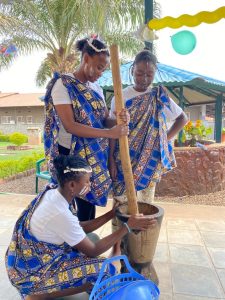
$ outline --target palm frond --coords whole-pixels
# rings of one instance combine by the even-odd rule
[[[9,56],[5,57],[7,56],[0,55],[0,71],[4,69],[6,69],[10,67],[15,58],[16,57]]]
[[[161,7],[160,3],[159,3],[155,0],[153,0],[153,9],[154,7],[153,12],[153,16],[154,18],[158,18],[158,20],[161,16]]]
[[[20,54],[26,54],[41,49],[48,50],[49,54],[38,70],[37,77],[37,81],[38,85],[44,83],[48,76],[56,70],[60,72],[66,72],[72,70],[76,65],[78,61],[77,55],[74,51],[74,43],[76,40],[92,33],[100,33],[108,44],[115,42],[119,44],[122,55],[128,56],[132,56],[143,47],[143,44],[132,37],[131,32],[137,29],[139,25],[144,23],[144,0],[48,0],[22,0],[6,1],[1,1],[0,8],[0,34],[6,39],[16,45]],[[154,2],[155,16],[160,12],[160,8]],[[40,73],[43,72],[43,77]]]
[[[131,33],[123,32],[115,32],[111,34],[107,34],[105,37],[105,39],[108,45],[114,44],[118,44],[120,49],[120,51],[123,56],[132,57],[140,50],[144,47],[144,43],[136,39]]]
[[[49,62],[46,58],[41,64],[36,74],[36,83],[38,87],[40,87],[44,85],[47,81],[48,80],[50,79],[52,75],[52,71],[50,65],[49,66]]]

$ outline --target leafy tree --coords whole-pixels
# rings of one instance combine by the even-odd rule
[[[119,44],[121,52],[125,55],[134,55],[144,45],[132,36],[131,32],[144,22],[144,0],[51,0],[16,0],[9,4],[0,4],[0,13],[8,21],[4,23],[4,36],[12,41],[18,48],[21,54],[26,54],[30,53],[34,50],[47,50],[48,52],[46,57],[42,62],[37,72],[36,81],[39,86],[44,84],[54,71],[63,72],[72,72],[79,61],[78,56],[74,49],[75,40],[96,32],[100,34],[108,44],[115,42]],[[156,6],[156,11],[158,13],[158,6]]]

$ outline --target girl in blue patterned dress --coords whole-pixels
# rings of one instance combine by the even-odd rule
[[[155,224],[156,221],[143,216],[131,216],[126,225],[115,232],[94,243],[89,238],[86,234],[91,232],[97,229],[113,218],[115,214],[115,208],[94,220],[79,222],[77,216],[73,214],[69,208],[69,205],[75,196],[83,196],[90,191],[90,179],[92,170],[85,160],[74,156],[66,156],[60,155],[54,159],[54,165],[59,186],[49,186],[34,199],[21,215],[16,223],[11,242],[6,254],[6,266],[11,283],[17,288],[23,298],[27,300],[36,300],[53,299],[82,292],[87,291],[96,280],[103,261],[104,257],[99,256],[116,244],[121,238],[127,234],[129,228],[143,230]],[[115,267],[111,264],[104,276],[113,276],[115,273]]]
[[[97,38],[88,38],[76,42],[76,49],[81,52],[81,63],[73,73],[63,74],[56,74],[54,78],[49,83],[45,97],[45,118],[44,135],[45,155],[54,181],[56,178],[54,173],[53,160],[58,154],[74,154],[86,159],[92,168],[92,176],[91,180],[92,186],[91,190],[83,199],[77,196],[76,201],[78,209],[78,217],[81,222],[95,217],[95,205],[106,206],[108,194],[111,188],[111,181],[108,170],[108,139],[112,137],[116,139],[124,135],[128,135],[128,115],[124,109],[120,114],[121,119],[125,125],[116,125],[116,120],[109,117],[102,89],[96,82],[109,64],[109,52],[105,44]]]
[[[129,133],[128,137],[129,143],[131,161],[135,185],[138,201],[150,203],[153,202],[156,182],[160,180],[161,176],[176,166],[171,140],[183,127],[187,121],[187,117],[181,108],[167,95],[166,91],[162,86],[156,87],[152,87],[153,82],[157,67],[157,57],[148,50],[143,50],[137,54],[133,63],[131,71],[134,81],[134,85],[126,87],[123,91],[123,98],[126,108],[130,115]],[[121,203],[127,202],[127,199],[124,180],[119,152],[118,142],[115,140],[110,140],[109,169],[113,183],[113,189],[114,201]],[[112,118],[115,108],[115,102],[112,98],[110,114]],[[172,126],[168,129],[167,125],[169,121],[173,122]],[[115,218],[115,229],[117,223]]]

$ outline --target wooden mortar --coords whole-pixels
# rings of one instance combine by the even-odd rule
[[[157,284],[159,283],[158,277],[156,273],[152,262],[155,252],[157,244],[161,226],[164,214],[164,210],[159,206],[142,202],[138,202],[138,208],[140,213],[147,216],[154,218],[157,222],[155,226],[150,228],[145,231],[135,231],[126,235],[123,239],[121,245],[121,249],[122,253],[128,256],[129,261],[135,270],[153,281]],[[127,204],[122,204],[124,205],[119,206],[116,212],[116,215],[120,222],[127,222],[130,215],[127,213],[128,209]]]

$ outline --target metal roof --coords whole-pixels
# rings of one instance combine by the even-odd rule
[[[167,88],[170,95],[175,100],[179,99],[179,94],[181,86],[183,89],[183,98],[186,105],[194,105],[199,104],[214,103],[217,96],[222,93],[225,93],[225,82],[202,75],[170,66],[158,62],[156,72],[153,84],[158,85],[162,84]],[[131,62],[121,65],[121,77],[122,83],[124,87],[133,84],[133,80],[130,71],[131,66],[133,62]],[[111,70],[108,70],[103,73],[102,77],[97,81],[105,90],[113,90],[112,77]],[[223,99],[225,102],[225,94]]]
[[[44,106],[44,104],[39,98],[44,94],[36,93],[29,93],[25,94],[13,93],[0,93],[0,108],[11,107],[35,107],[40,106],[38,107]]]

